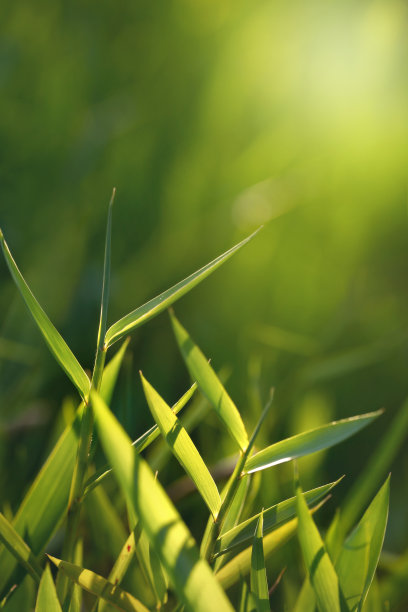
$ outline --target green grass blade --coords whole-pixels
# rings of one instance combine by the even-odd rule
[[[252,539],[260,514],[257,514],[224,533],[217,539],[214,552],[215,556],[229,552],[239,547],[247,545]],[[277,504],[263,511],[263,531],[264,535],[296,516],[296,497],[293,497]],[[323,499],[339,481],[337,481],[308,491],[304,494],[306,502],[309,506],[316,504],[319,500]]]
[[[58,599],[54,583],[48,562],[42,575],[36,603],[35,612],[62,612],[62,609]]]
[[[105,338],[105,342],[106,346],[110,346],[115,342],[169,307],[213,272],[230,258],[235,253],[253,238],[258,231],[257,231],[205,266],[192,274],[172,287],[130,313],[118,321],[108,329]]]
[[[197,345],[195,345],[185,328],[181,325],[173,313],[171,313],[171,319],[175,336],[186,364],[191,376],[197,383],[202,392],[206,397],[220,418],[240,447],[243,452],[248,448],[248,437],[240,414],[232,400],[229,396],[224,387],[206,358]]]
[[[102,291],[100,315],[99,325],[97,339],[97,349],[102,351],[104,343],[104,339],[106,332],[107,314],[108,310],[109,294],[110,278],[111,256],[111,239],[112,217],[112,212],[113,204],[116,193],[116,189],[114,187],[108,209],[108,216],[106,233],[104,263],[103,278]]]
[[[319,533],[308,508],[302,492],[299,486],[296,493],[298,519],[299,523],[298,528],[298,534],[304,560],[312,586],[315,593],[317,605],[320,612],[342,612],[348,608],[344,606],[344,599],[340,590],[339,580],[328,554],[325,549],[324,544]]]
[[[101,383],[100,392],[106,403],[110,404],[116,383],[126,350],[130,342],[130,338],[127,338],[122,344],[120,348],[104,368],[104,370]]]
[[[129,505],[138,517],[164,568],[181,602],[196,612],[232,611],[232,607],[211,571],[207,563],[199,557],[199,553],[191,535],[172,503],[147,464],[136,452],[129,438],[115,418],[98,395],[94,392],[92,399],[97,424],[103,447],[112,466],[117,479]]]
[[[242,583],[241,599],[240,600],[239,612],[256,612],[256,605],[252,595],[248,588],[247,584],[244,580]]]
[[[79,585],[76,584],[73,589],[70,603],[69,607],[68,612],[81,612],[82,608],[82,590]],[[74,562],[77,566],[78,565],[82,566],[83,562],[83,540],[79,538],[76,543]]]
[[[32,293],[20,272],[10,252],[0,229],[0,241],[7,264],[14,281],[17,286],[47,345],[57,361],[76,387],[83,399],[87,399],[90,389],[90,380],[72,352],[62,337],[51,322],[46,314]]]
[[[28,545],[4,516],[4,515],[0,513],[0,540],[16,559],[21,564],[37,583],[41,580],[42,569]]]
[[[361,520],[345,542],[341,553],[335,566],[349,609],[357,612],[361,612],[365,600],[376,570],[382,548],[388,516],[389,494],[390,487],[388,478],[364,514]]]
[[[257,612],[270,612],[269,597],[264,554],[263,547],[263,515],[261,511],[258,519],[256,527],[252,549],[251,562],[251,592],[255,600]]]
[[[142,384],[149,407],[155,420],[172,452],[196,485],[197,489],[214,517],[216,518],[220,509],[221,501],[217,487],[207,467],[187,432],[181,424],[178,418],[171,409],[145,378],[141,375]]]
[[[121,610],[128,612],[148,612],[148,609],[138,600],[130,594],[116,585],[109,582],[101,576],[91,571],[78,566],[58,559],[48,555],[49,559],[74,582],[79,585],[85,590],[105,600]]]
[[[244,469],[244,473],[249,473],[264,469],[288,461],[322,450],[329,448],[337,444],[353,435],[370,423],[380,415],[383,411],[377,411],[333,422],[328,424],[283,440],[264,449],[253,456],[247,461]]]

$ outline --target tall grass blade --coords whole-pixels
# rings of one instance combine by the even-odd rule
[[[253,238],[258,231],[257,231],[205,266],[151,300],[130,313],[118,321],[108,329],[105,338],[105,343],[107,347],[112,345],[112,344],[138,327],[165,310],[213,272],[230,258],[235,253]]]
[[[100,393],[106,403],[110,404],[120,369],[122,365],[124,356],[131,338],[127,338],[122,344],[120,348],[104,368],[100,389]]]
[[[0,513],[0,540],[11,553],[37,583],[41,580],[42,569],[28,545],[4,516],[4,515]]]
[[[260,470],[322,450],[329,448],[337,444],[353,435],[366,426],[379,416],[383,411],[379,411],[365,414],[337,421],[294,436],[281,441],[266,448],[251,457],[245,464],[244,473],[251,473]]]
[[[240,414],[235,405],[203,353],[193,341],[186,330],[179,322],[173,313],[171,313],[171,319],[175,336],[186,364],[191,376],[197,383],[202,392],[206,397],[220,418],[240,447],[243,452],[248,448],[248,437]]]
[[[102,444],[129,505],[138,517],[164,568],[181,602],[197,612],[211,612],[216,609],[220,612],[230,611],[233,609],[206,562],[200,558],[192,536],[161,486],[156,480],[148,465],[135,451],[129,438],[115,418],[98,395],[94,392],[92,399],[97,424]]]
[[[62,612],[62,609],[58,599],[54,583],[48,562],[42,575],[37,597],[35,612]]]
[[[108,209],[108,216],[106,233],[104,262],[103,279],[100,316],[97,339],[97,350],[103,350],[104,340],[106,332],[107,317],[109,297],[110,276],[111,258],[111,240],[112,218],[112,212],[113,204],[116,193],[116,189],[114,187]]]
[[[257,612],[270,612],[269,597],[264,554],[263,547],[263,515],[261,513],[258,519],[253,543],[251,559],[251,592],[253,595],[255,600]]]
[[[240,598],[239,612],[253,612],[257,609],[252,595],[248,588],[246,581],[243,581],[242,583],[241,600]]]
[[[207,467],[187,432],[181,424],[178,418],[171,409],[145,378],[141,373],[142,384],[147,401],[152,414],[160,429],[162,434],[171,450],[195,484],[200,494],[207,505],[214,518],[217,517],[221,503],[220,496],[216,485]]]
[[[14,260],[5,241],[3,234],[0,229],[0,240],[3,252],[9,269],[14,281],[17,286],[47,345],[57,361],[76,387],[84,400],[88,397],[90,388],[90,381],[88,377],[72,352],[62,337],[56,329],[36,299],[25,281]]]

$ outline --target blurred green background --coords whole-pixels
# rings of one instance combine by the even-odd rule
[[[387,412],[373,427],[349,442],[304,464],[305,485],[315,486],[346,473],[330,514],[361,470],[407,394],[408,337],[407,144],[407,5],[401,1],[300,1],[180,0],[173,2],[59,2],[2,2],[0,29],[0,223],[16,261],[39,300],[85,368],[92,368],[97,328],[107,206],[113,185],[117,187],[113,232],[111,322],[184,277],[265,223],[263,231],[229,263],[175,306],[177,314],[215,367],[231,366],[228,388],[251,428],[271,386],[276,387],[276,400],[262,437],[264,444],[331,420],[385,407]],[[1,462],[1,504],[14,510],[49,448],[59,422],[61,401],[74,391],[49,354],[4,266],[0,263],[0,390]],[[137,380],[139,368],[169,402],[177,399],[189,383],[165,314],[136,332],[113,406],[133,437],[152,423]],[[408,469],[408,454],[405,449],[394,463],[390,521],[385,548],[397,554],[408,546],[405,485]],[[211,419],[197,433],[197,441],[209,462],[235,450]],[[265,490],[266,504],[276,488],[276,475],[265,473]],[[277,470],[283,487],[290,488],[291,470],[282,466]]]

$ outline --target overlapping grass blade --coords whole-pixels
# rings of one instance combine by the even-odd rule
[[[42,575],[37,597],[35,612],[63,612],[57,596],[56,590],[48,562]]]
[[[82,608],[82,590],[79,585],[75,584],[73,589],[70,603],[69,607],[68,612],[81,612]],[[80,537],[76,543],[74,562],[77,565],[82,566],[83,562],[83,541]]]
[[[110,346],[115,342],[149,320],[165,310],[213,272],[230,258],[235,253],[253,238],[258,231],[257,231],[205,266],[192,274],[172,287],[133,311],[118,321],[108,329],[105,338],[105,342],[106,346]]]
[[[111,584],[120,584],[134,556],[136,543],[135,542],[135,532],[132,531],[123,546],[120,553],[117,558],[107,579]],[[111,606],[104,601],[99,599],[98,612],[107,612]]]
[[[48,555],[51,561],[74,582],[78,584],[84,589],[93,594],[107,601],[112,604],[117,608],[126,612],[148,612],[148,609],[138,600],[130,594],[116,585],[109,582],[101,576],[89,570],[53,557]]]
[[[42,571],[41,565],[37,561],[35,556],[29,547],[20,535],[9,522],[1,512],[0,515],[0,540],[17,560],[26,570],[36,582],[40,582]]]
[[[248,588],[246,581],[242,581],[242,586],[241,597],[240,601],[239,612],[254,612],[256,609],[256,605],[252,595]]]
[[[214,517],[217,517],[221,503],[220,496],[216,485],[207,467],[187,432],[181,424],[178,418],[171,409],[145,378],[141,375],[144,392],[150,409],[155,420],[172,452],[189,475],[197,487],[197,489]]]
[[[365,600],[376,570],[383,543],[388,516],[389,494],[389,477],[373,500],[356,527],[344,543],[341,553],[335,565],[341,586],[350,610],[361,612]]]
[[[263,515],[261,511],[258,519],[252,548],[251,563],[251,592],[255,600],[256,608],[257,612],[270,612],[269,597],[264,554],[263,547]]]
[[[231,612],[232,608],[229,602],[206,562],[200,558],[192,536],[161,486],[156,480],[147,463],[136,453],[129,438],[115,418],[98,395],[94,392],[92,399],[97,424],[102,444],[129,505],[138,517],[164,568],[181,602],[197,612],[209,612],[214,610]]]
[[[26,304],[49,348],[57,361],[66,373],[78,390],[83,399],[87,399],[90,389],[90,380],[72,352],[62,337],[56,329],[32,293],[20,272],[13,258],[5,241],[3,234],[0,229],[0,241],[7,264],[11,274]]]
[[[264,469],[288,461],[325,449],[329,448],[350,437],[366,426],[379,416],[383,411],[378,411],[340,420],[294,436],[281,441],[266,448],[249,458],[245,465],[244,473],[249,473]]]
[[[235,405],[203,353],[193,341],[186,330],[179,322],[173,313],[171,313],[171,319],[175,336],[186,364],[191,376],[197,383],[202,392],[213,407],[220,418],[240,447],[243,452],[248,448],[248,437],[240,414]]]
[[[215,556],[226,553],[239,547],[247,545],[253,537],[254,531],[261,515],[257,514],[246,520],[230,530],[221,534],[216,542],[215,549]],[[277,504],[263,511],[263,534],[265,535],[283,523],[293,518],[296,514],[296,497],[293,497]],[[323,499],[339,481],[338,481],[319,487],[309,491],[304,494],[306,502],[309,506],[316,504],[319,500]]]

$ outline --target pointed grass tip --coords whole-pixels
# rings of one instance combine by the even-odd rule
[[[113,187],[112,193],[109,206],[112,206],[114,202],[116,194],[116,187]]]

